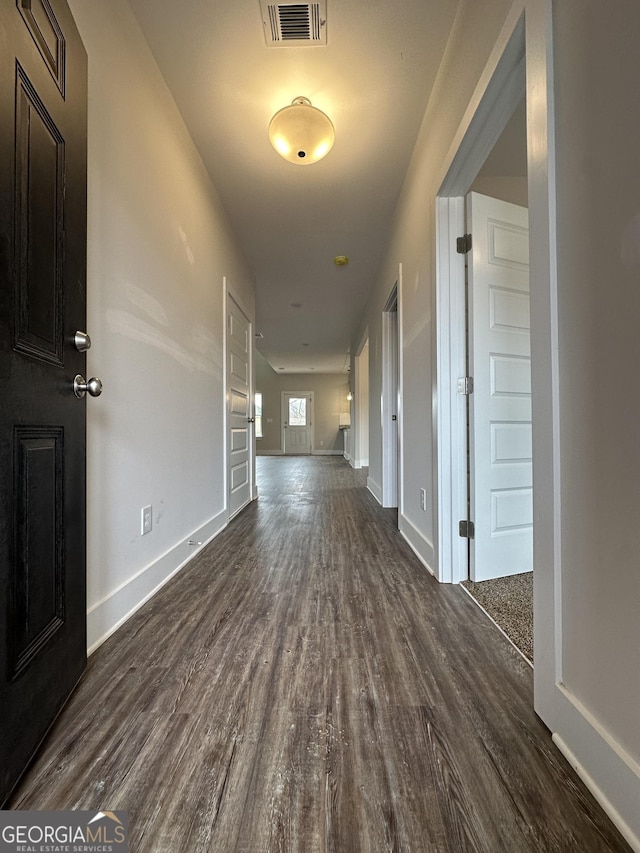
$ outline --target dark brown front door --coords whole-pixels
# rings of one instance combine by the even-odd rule
[[[86,666],[85,493],[85,401],[73,395],[74,375],[85,374],[85,357],[74,345],[75,331],[85,331],[86,273],[86,55],[65,0],[2,0],[0,7],[0,804],[6,800]]]

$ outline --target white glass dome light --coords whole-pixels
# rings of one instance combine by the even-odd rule
[[[306,165],[314,163],[323,158],[332,148],[335,140],[335,131],[331,120],[320,110],[312,106],[310,100],[304,97],[298,97],[293,100],[292,104],[278,111],[271,120],[269,127],[269,139],[276,151],[285,159],[297,165]]]

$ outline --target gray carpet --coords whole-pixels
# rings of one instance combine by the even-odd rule
[[[479,582],[466,581],[462,583],[472,596],[488,613],[526,657],[533,663],[533,571],[508,577]]]

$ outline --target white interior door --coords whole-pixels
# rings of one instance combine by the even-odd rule
[[[313,396],[309,393],[293,393],[283,392],[282,396],[283,450],[284,454],[310,454],[312,447],[312,418]]]
[[[251,479],[253,464],[252,456],[251,407],[251,346],[252,342],[251,323],[233,298],[229,296],[227,302],[227,389],[228,411],[228,447],[227,478],[229,517],[233,516],[250,502],[252,489]]]
[[[529,571],[533,569],[532,450],[528,209],[471,192],[467,198],[467,225],[472,235],[472,248],[468,271],[469,301],[469,347],[470,373],[475,383],[470,399],[469,462],[470,468],[470,511],[475,530],[470,549],[470,577],[477,581]]]
[[[398,292],[396,283],[382,315],[382,413],[382,506],[387,507],[398,507],[399,444],[398,439],[399,379]]]

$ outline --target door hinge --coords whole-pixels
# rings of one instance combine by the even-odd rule
[[[469,520],[461,520],[459,523],[459,536],[463,538],[473,539],[475,534],[475,530],[474,523]]]
[[[465,254],[472,250],[472,234],[465,234],[461,237],[457,238],[456,243],[457,253],[461,254]]]
[[[464,395],[469,395],[473,393],[474,389],[474,382],[473,377],[469,376],[465,377],[458,378],[458,384],[457,389],[459,394]]]

